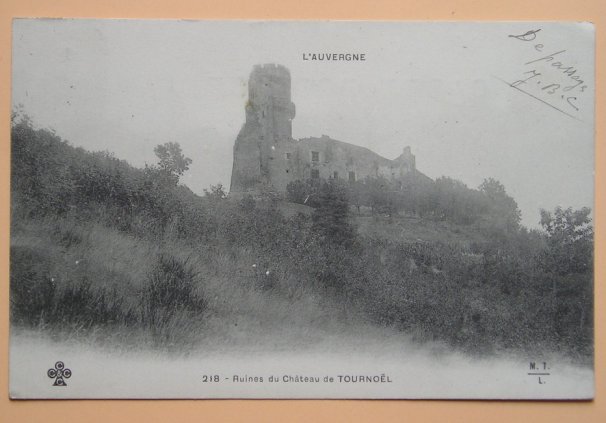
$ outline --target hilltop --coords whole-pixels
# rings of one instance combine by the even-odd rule
[[[159,163],[138,169],[106,152],[91,152],[75,148],[50,131],[35,128],[28,119],[14,119],[12,128],[11,231],[11,325],[16,329],[37,329],[61,339],[73,337],[110,341],[125,348],[164,348],[180,350],[203,343],[291,348],[318,343],[328,335],[363,327],[388,328],[408,335],[418,343],[439,342],[476,354],[489,354],[499,351],[556,351],[590,361],[592,354],[592,233],[587,210],[558,209],[542,216],[545,232],[529,231],[519,225],[517,207],[502,185],[489,178],[477,191],[447,177],[399,190],[376,178],[349,184],[342,181],[293,181],[283,199],[267,194],[229,198],[220,186],[212,187],[200,197],[178,182],[189,162],[176,143],[156,147]]]

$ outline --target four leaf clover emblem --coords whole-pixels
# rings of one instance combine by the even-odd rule
[[[69,368],[65,368],[65,364],[61,361],[57,361],[54,368],[49,369],[47,372],[48,377],[55,379],[53,386],[67,386],[65,379],[71,378],[72,372]]]

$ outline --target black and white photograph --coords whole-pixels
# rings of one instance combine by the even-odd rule
[[[14,19],[13,23],[11,144],[10,307],[9,391],[13,399],[145,398],[394,399],[592,399],[594,395],[594,26],[583,22],[433,22],[56,19]]]

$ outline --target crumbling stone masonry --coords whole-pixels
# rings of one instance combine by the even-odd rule
[[[246,106],[246,120],[235,142],[234,157],[230,193],[256,193],[264,191],[285,192],[287,184],[292,181],[319,178],[327,179],[336,178],[352,181],[381,176],[396,181],[407,179],[428,178],[416,170],[415,157],[411,152],[410,147],[405,147],[402,154],[394,160],[387,159],[366,148],[335,140],[325,135],[319,138],[305,138],[298,140],[292,139],[292,121],[295,116],[295,106],[291,100],[291,81],[289,69],[281,65],[267,64],[255,66],[249,78],[249,97]]]

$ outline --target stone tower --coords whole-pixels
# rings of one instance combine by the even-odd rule
[[[245,107],[246,115],[246,120],[236,140],[234,147],[234,156],[230,192],[239,193],[251,191],[258,192],[264,189],[271,189],[273,152],[284,149],[285,144],[293,143],[292,134],[292,120],[295,115],[295,107],[291,100],[291,83],[290,72],[284,66],[271,64],[255,66],[250,76],[248,85],[249,97]]]

